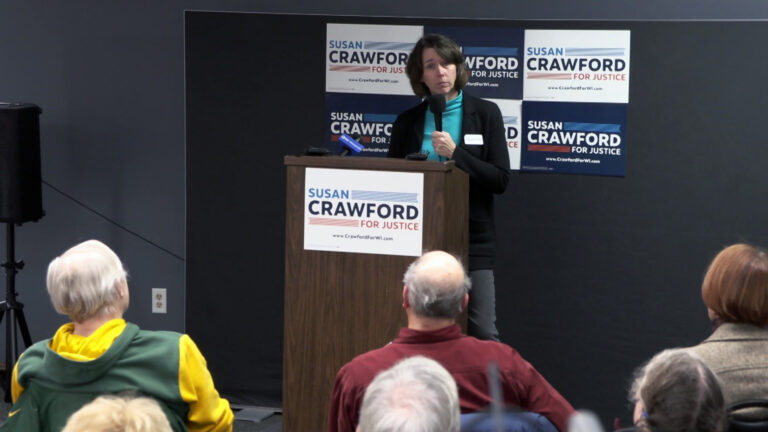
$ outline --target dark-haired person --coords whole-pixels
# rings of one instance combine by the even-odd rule
[[[450,39],[440,34],[427,34],[417,42],[408,59],[406,71],[415,94],[423,98],[435,94],[445,95],[447,107],[442,115],[443,131],[436,131],[435,118],[426,101],[400,114],[393,125],[388,157],[402,158],[411,153],[422,152],[428,154],[428,159],[440,161],[453,160],[457,166],[468,173],[470,179],[469,192],[470,215],[469,238],[469,272],[474,287],[468,310],[468,333],[477,338],[499,340],[496,326],[494,274],[495,248],[494,195],[505,192],[508,183],[510,162],[502,116],[498,106],[491,102],[466,94],[463,89],[468,80],[468,72],[460,47]]]
[[[753,399],[768,399],[768,310],[768,253],[762,249],[748,244],[736,244],[727,247],[718,253],[708,268],[702,284],[702,298],[707,308],[714,330],[711,336],[690,350],[702,357],[707,364],[720,378],[727,404]]]
[[[720,432],[724,430],[726,423],[724,400],[720,384],[716,376],[698,356],[683,349],[669,349],[657,354],[645,365],[636,371],[629,398],[635,405],[633,418],[638,431],[647,432],[661,431],[668,432]]]

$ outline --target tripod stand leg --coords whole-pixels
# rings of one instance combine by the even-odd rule
[[[26,347],[27,349],[31,344],[31,339],[26,324],[21,305],[18,304],[19,309],[10,308],[7,312],[6,331],[6,373],[4,377],[3,388],[5,392],[5,403],[12,403],[12,377],[15,364],[20,355],[17,333],[17,321]],[[4,314],[5,309],[0,312],[0,317]]]
[[[12,345],[15,345],[15,330],[13,324],[13,313],[12,309],[9,309],[6,321],[6,340],[5,349],[6,369],[3,381],[3,387],[5,394],[5,402],[9,403],[12,401],[11,392],[11,382],[15,361],[15,357],[12,356]]]
[[[20,332],[26,349],[31,346],[31,339],[23,311],[20,307],[15,313],[18,323]],[[19,352],[17,350],[16,354],[18,359]],[[0,320],[2,319],[2,315],[0,315]],[[24,306],[20,304],[22,308]]]
[[[0,322],[6,317],[6,343],[5,347],[6,371],[2,385],[5,390],[5,402],[10,402],[12,397],[11,392],[11,381],[15,363],[20,354],[18,345],[17,332],[17,324],[26,347],[31,346],[31,339],[26,321],[23,312],[23,304],[16,301],[15,282],[15,275],[24,265],[23,261],[15,261],[15,236],[13,223],[7,223],[7,261],[1,265],[6,270],[6,292],[5,301],[0,302]]]

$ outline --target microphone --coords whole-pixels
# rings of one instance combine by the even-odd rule
[[[418,160],[422,161],[427,159],[428,157],[429,156],[425,153],[421,152],[416,152],[414,153],[406,154],[405,159],[410,160]]]
[[[490,413],[493,420],[494,430],[499,432],[503,431],[504,416],[503,413],[503,393],[501,384],[499,378],[499,370],[497,364],[491,361],[487,366],[488,375],[487,378],[491,400]],[[445,101],[443,97],[443,109]]]
[[[305,155],[314,156],[324,156],[330,154],[330,150],[324,147],[308,147],[305,151]]]
[[[339,137],[339,141],[343,149],[339,156],[346,156],[350,154],[356,155],[360,153],[365,147],[361,144],[354,138],[343,132]]]
[[[441,94],[432,94],[428,96],[428,101],[430,108],[434,115],[435,119],[435,131],[442,131],[442,114],[445,110],[446,104],[445,96]]]

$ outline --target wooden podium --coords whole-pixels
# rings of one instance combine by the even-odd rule
[[[285,156],[284,161],[287,171],[286,194],[286,223],[283,387],[283,430],[290,432],[322,431],[326,429],[326,419],[335,376],[340,367],[357,355],[384,345],[396,337],[400,328],[407,324],[402,306],[402,278],[407,266],[417,257],[304,250],[305,172],[307,168],[365,170],[423,173],[422,246],[424,250],[444,250],[460,256],[465,264],[468,252],[468,176],[451,162],[410,161],[399,159],[327,156]]]

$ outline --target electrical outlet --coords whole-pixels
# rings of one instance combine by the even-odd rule
[[[152,313],[160,313],[164,314],[167,313],[167,290],[164,288],[152,288]]]

